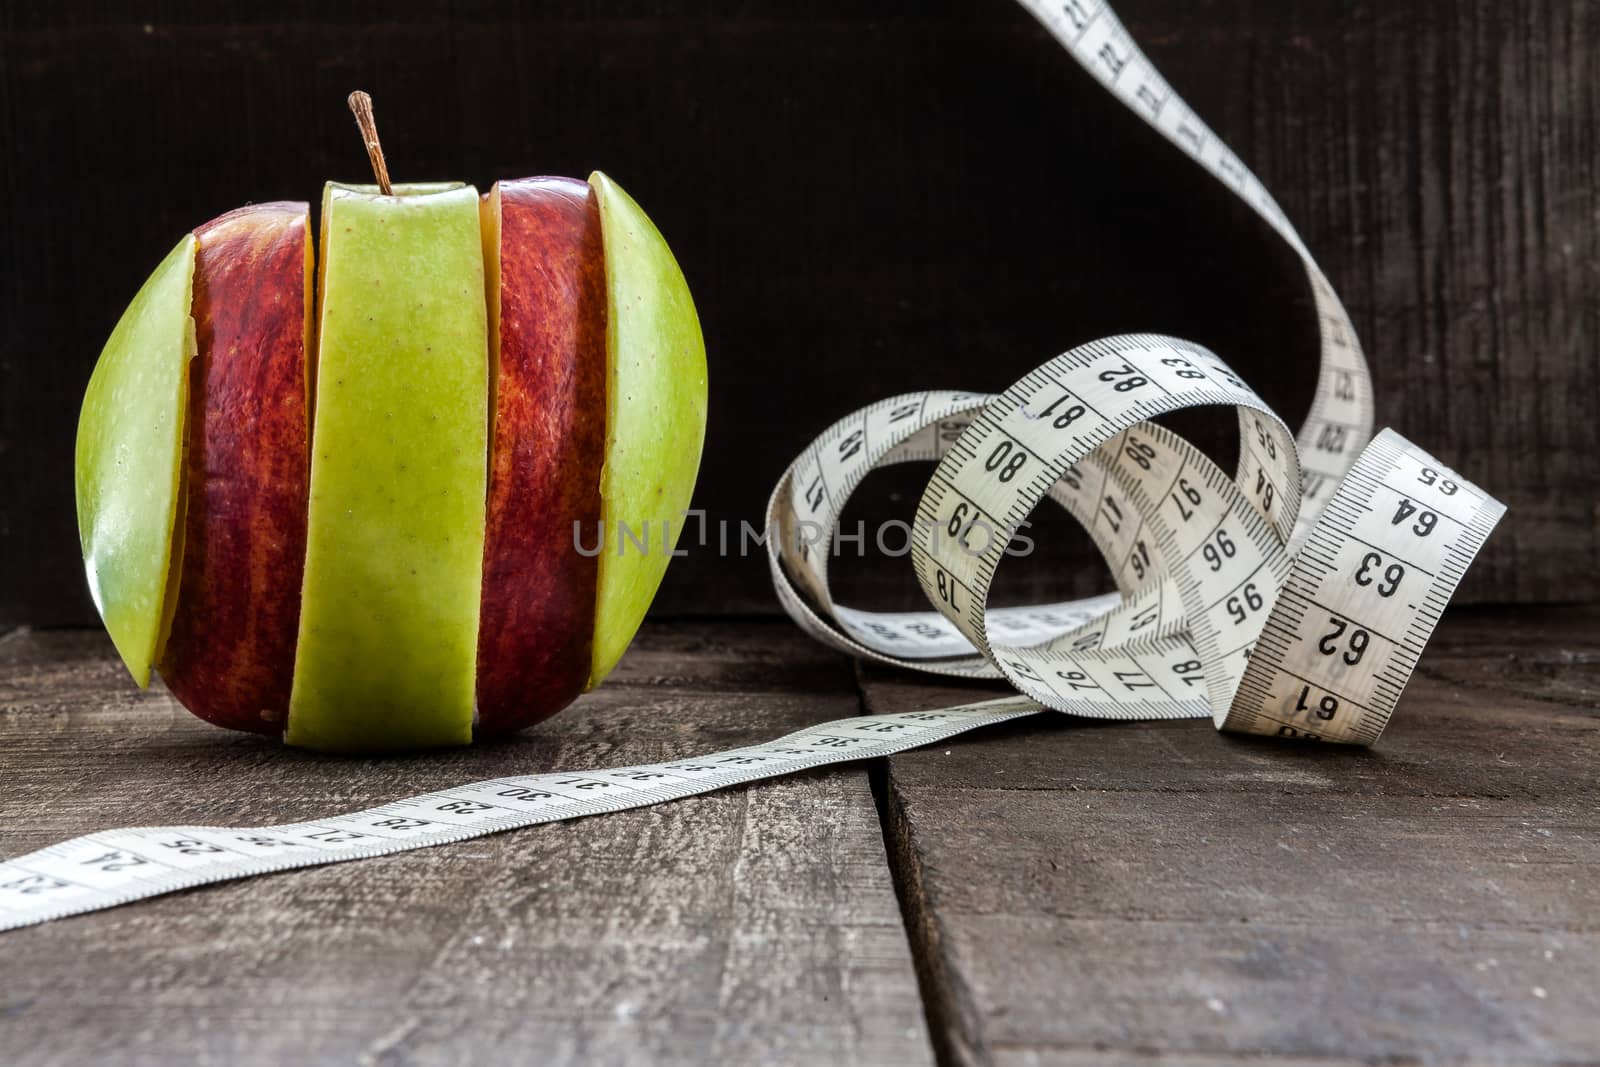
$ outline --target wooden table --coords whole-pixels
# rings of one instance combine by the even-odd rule
[[[0,1063],[906,1063],[1579,1062],[1600,1052],[1600,611],[1552,609],[1455,613],[1436,638],[1391,728],[1375,750],[1320,749],[1217,736],[1208,722],[1108,725],[1044,717],[873,764],[830,769],[662,806],[378,859],[206,888],[0,936]],[[662,623],[646,630],[611,683],[544,727],[512,742],[410,759],[331,760],[211,729],[159,691],[135,691],[99,633],[16,631],[0,639],[0,857],[93,829],[143,822],[248,824],[326,814],[473,778],[654,760],[751,742],[818,719],[971,700],[990,691],[853,666],[779,622]]]

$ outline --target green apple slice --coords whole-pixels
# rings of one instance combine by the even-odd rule
[[[706,416],[707,384],[704,344],[694,305],[682,273],[662,236],[632,198],[598,170],[588,179],[598,198],[608,294],[607,348],[608,364],[607,431],[601,481],[602,527],[607,543],[600,554],[590,689],[599,684],[621,658],[650,605],[683,528],[701,458]],[[641,552],[632,540],[618,540],[623,525],[649,547]]]
[[[486,305],[477,190],[460,184],[396,186],[394,196],[378,195],[375,188],[329,184],[324,196],[318,368],[315,381],[311,477],[302,607],[286,741],[324,750],[359,751],[465,744],[471,741],[485,513],[488,401]]]
[[[79,419],[75,458],[77,515],[89,589],[114,644],[138,685],[146,687],[170,617],[168,581],[179,573],[173,534],[179,523],[184,434],[189,388],[189,363],[197,349],[190,294],[198,244],[193,234],[185,236],[149,277],[123,315],[104,348],[90,380]]]

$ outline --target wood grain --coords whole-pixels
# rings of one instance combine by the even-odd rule
[[[1593,788],[1600,743],[1600,614],[1588,610],[1557,614],[1480,613],[1447,619],[1377,749],[1318,749],[1218,736],[1207,721],[1098,726],[1067,720],[1012,724],[965,743],[892,757],[885,784],[894,857],[928,988],[935,1043],[949,1063],[1235,1062],[1248,1056],[1295,1062],[1584,1062],[1600,1047],[1600,877],[1600,805]],[[865,670],[868,710],[923,708],[975,697],[973,688],[911,684],[901,675]]]
[[[977,1063],[1578,1063],[1600,1046],[1600,805],[1592,781],[1600,756],[1600,609],[1458,612],[1446,621],[1377,749],[1317,749],[1217,735],[1207,723],[1093,724],[1046,716],[893,758],[878,769],[882,830],[861,767],[814,773],[662,806],[379,859],[213,887],[6,934],[0,958],[0,1058],[9,1064],[354,1062]],[[605,688],[518,741],[406,759],[340,761],[205,727],[160,692],[138,693],[98,633],[14,631],[0,638],[0,857],[95,828],[139,822],[257,822],[307,817],[480,777],[534,770],[603,766],[737,745],[858,708],[849,666],[778,623],[652,626]],[[858,674],[868,710],[925,708],[982,697],[985,685],[929,685],[874,667]]]
[[[281,874],[184,893],[6,935],[0,958],[0,1059],[9,1064],[324,1063],[930,1063],[926,1028],[865,769],[846,767],[648,809],[346,865]],[[362,760],[319,757],[203,725],[161,692],[138,693],[99,634],[18,632],[0,641],[0,855],[13,855],[90,829],[149,822],[261,824],[350,809],[457,782],[516,773],[641,762],[753,742],[803,724],[852,714],[858,705],[849,667],[785,627],[699,626],[648,629],[606,687],[517,741],[402,759]]]
[[[641,201],[674,245],[703,315],[710,363],[711,421],[698,503],[714,521],[755,521],[781,466],[823,426],[856,406],[915,387],[999,389],[1064,347],[1109,333],[1151,329],[1190,337],[1221,352],[1293,422],[1308,406],[1314,329],[1293,258],[1217,186],[1109,100],[1016,4],[983,0],[890,4],[625,3],[373,0],[341,5],[67,1],[0,8],[0,186],[14,210],[0,255],[0,622],[93,623],[74,547],[71,453],[77,407],[100,344],[158,255],[188,228],[246,201],[313,199],[326,178],[361,178],[368,165],[342,101],[357,85],[374,92],[396,177],[474,180],[606,169]],[[1600,344],[1600,77],[1600,7],[1582,0],[1361,4],[1337,0],[1123,0],[1117,6],[1157,65],[1275,192],[1347,301],[1376,366],[1379,416],[1508,501],[1512,511],[1462,591],[1467,600],[1590,600],[1600,594]],[[775,612],[763,560],[697,550],[673,567],[657,607],[662,613]],[[1060,537],[1054,555],[1002,573],[1019,597],[1091,591],[1105,576],[1082,537]],[[866,606],[919,603],[904,564],[841,569],[841,588]],[[915,485],[864,507],[863,518],[909,516]]]

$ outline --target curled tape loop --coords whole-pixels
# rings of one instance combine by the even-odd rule
[[[1371,744],[1382,730],[1444,604],[1504,508],[1406,440],[1386,429],[1363,450],[1311,527],[1303,526],[1299,447],[1287,427],[1220,358],[1200,346],[1167,337],[1135,335],[1102,340],[1064,353],[995,397],[934,393],[900,396],[863,409],[830,427],[791,466],[769,503],[769,560],[779,599],[800,626],[832,647],[901,667],[957,675],[1002,677],[1042,708],[1090,717],[1128,719],[1211,716],[1220,729],[1307,739]],[[832,530],[850,494],[875,467],[917,459],[938,461],[912,524],[911,562],[934,612],[879,614],[845,608],[833,602],[827,580],[828,542],[802,532]],[[1063,506],[1088,530],[1120,586],[1116,596],[1034,608],[989,610],[986,603],[999,567],[1020,525],[1046,497]],[[1232,477],[1177,434],[1147,420],[1166,412],[1197,405],[1228,405],[1237,409],[1241,458]]]
[[[1390,430],[1374,437],[1370,375],[1345,309],[1284,214],[1259,181],[1170,88],[1101,0],[1020,0],[1100,84],[1252,207],[1300,257],[1313,293],[1320,335],[1320,371],[1310,415],[1296,435],[1215,354],[1183,340],[1143,335],[1111,338],[1065,352],[997,396],[942,392],[907,394],[865,408],[831,426],[787,469],[768,507],[768,546],[774,587],[784,608],[810,635],[841,651],[903,667],[955,676],[1003,678],[1023,695],[927,711],[851,718],[812,726],[768,743],[671,763],[510,777],[469,784],[315,821],[259,827],[138,827],[90,834],[0,863],[0,931],[201,885],[280,870],[368,858],[537,824],[645,806],[828,764],[888,755],[1047,709],[1106,719],[1210,716],[1224,730],[1370,745],[1377,739],[1451,593],[1504,507]],[[886,614],[834,604],[827,581],[828,540],[845,500],[873,467],[918,460],[937,463],[913,525],[912,563],[935,611]],[[1068,510],[1089,532],[1116,579],[1119,592],[1087,601],[990,610],[987,596],[1017,524],[1047,497]],[[1151,417],[1195,404],[1233,406],[1240,430],[1240,461],[1232,477]]]

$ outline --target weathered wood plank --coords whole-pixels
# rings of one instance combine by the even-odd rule
[[[10,1064],[372,1062],[928,1063],[931,1052],[866,771],[856,766],[577,823],[560,824],[350,865],[299,871],[195,891],[7,934],[0,955],[0,1058]],[[26,632],[0,644],[0,855],[16,854],[86,830],[143,822],[256,823],[310,817],[481,777],[646,761],[752,742],[813,721],[853,714],[858,702],[849,668],[785,626],[680,625],[647,629],[610,683],[540,729],[510,742],[413,758],[370,760],[324,758],[206,727],[159,692],[137,693],[99,634]]]
[[[891,758],[886,787],[893,849],[922,965],[932,977],[934,1041],[955,1062],[1123,1062],[1133,1057],[1216,1063],[1257,1055],[1337,1062],[1585,1061],[1600,1047],[1600,794],[1600,611],[1456,614],[1445,622],[1381,744],[1373,750],[1318,749],[1218,736],[1208,722],[1092,725],[1066,719],[1014,724],[968,742]],[[869,668],[863,677],[870,710],[889,711],[976,698],[974,688],[919,685],[898,674]]]

